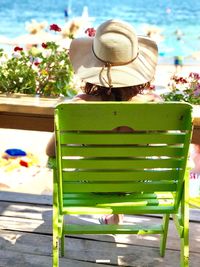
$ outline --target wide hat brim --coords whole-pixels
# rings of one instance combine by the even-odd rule
[[[158,53],[158,49],[156,43],[151,39],[147,37],[142,36],[138,36],[138,54],[136,58],[130,63],[122,65],[116,66],[112,66],[110,69],[110,75],[112,82],[112,87],[122,87],[133,86],[143,84],[151,81],[154,77],[157,63]],[[86,82],[107,87],[109,87],[107,80],[107,68],[105,67],[105,63],[100,60],[94,55],[92,47],[93,47],[93,38],[79,38],[75,39],[71,42],[70,49],[70,59],[72,63],[74,70],[75,74],[81,79]]]

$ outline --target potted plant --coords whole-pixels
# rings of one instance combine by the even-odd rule
[[[4,53],[3,49],[0,49],[0,92],[8,94],[17,93],[44,96],[52,96],[56,97],[61,96],[65,96],[72,97],[77,93],[74,87],[72,67],[69,58],[68,51],[66,48],[62,48],[57,44],[52,41],[50,42],[42,43],[40,47],[32,46],[31,50],[25,51],[20,47],[15,47],[11,57],[10,58]],[[62,30],[55,24],[50,25],[50,29],[56,32]]]
[[[166,93],[161,95],[165,101],[181,101],[188,102],[195,105],[199,105],[200,103],[200,74],[192,72],[188,75],[183,77],[183,76],[174,75],[170,80],[168,87],[169,91]]]

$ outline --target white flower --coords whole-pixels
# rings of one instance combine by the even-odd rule
[[[21,58],[21,54],[17,52],[15,52],[12,54],[13,58]]]
[[[64,66],[65,63],[63,59],[59,64],[61,65],[59,66]]]

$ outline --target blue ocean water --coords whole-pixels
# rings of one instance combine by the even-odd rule
[[[93,26],[96,27],[105,20],[112,18],[122,19],[132,24],[136,29],[138,34],[145,35],[145,29],[150,26],[155,26],[159,28],[163,39],[159,44],[160,55],[170,55],[171,52],[179,50],[180,41],[177,41],[177,36],[175,32],[181,33],[181,46],[184,51],[182,52],[188,54],[200,50],[200,25],[199,21],[200,15],[200,0],[195,0],[191,1],[187,0],[115,0],[104,1],[100,0],[67,0],[42,0],[38,1],[34,0],[0,0],[0,15],[1,19],[0,26],[0,36],[7,36],[5,37],[13,38],[25,33],[25,23],[34,19],[40,22],[45,20],[50,24],[55,23],[62,27],[65,23],[64,9],[67,9],[69,13],[69,19],[79,16],[81,16],[84,6],[88,7],[89,16],[93,17]]]

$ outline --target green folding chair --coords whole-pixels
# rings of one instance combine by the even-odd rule
[[[181,241],[180,266],[189,266],[189,247],[188,232],[189,222],[188,199],[188,176],[186,172],[186,167],[192,128],[191,105],[184,103],[142,103],[120,102],[93,102],[79,103],[60,103],[55,109],[56,158],[53,163],[54,169],[53,216],[53,267],[59,266],[59,243],[61,243],[61,256],[64,256],[64,238],[66,234],[160,234],[161,238],[160,247],[160,255],[164,257],[165,251],[170,213],[173,218]],[[131,225],[103,225],[97,224],[83,225],[67,224],[64,220],[64,216],[71,214],[164,214],[160,225],[153,225],[146,227]],[[133,130],[126,133],[114,130],[122,126],[127,126]]]

